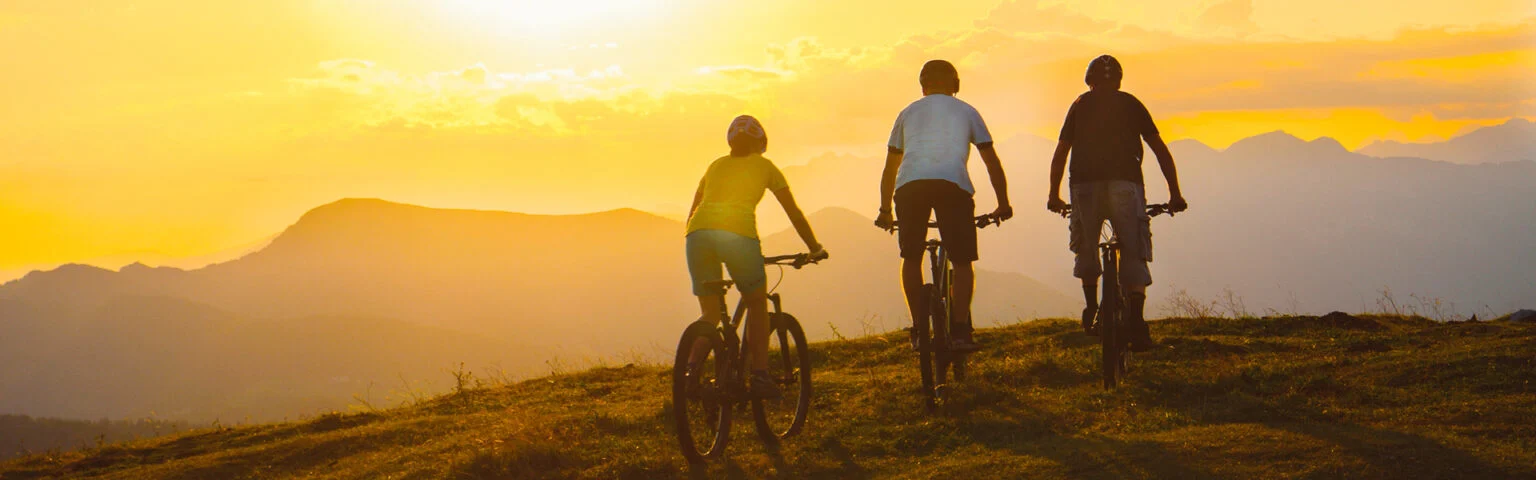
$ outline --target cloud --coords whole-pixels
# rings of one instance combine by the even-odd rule
[[[701,75],[717,75],[738,81],[768,81],[784,79],[790,75],[789,73],[761,67],[742,65],[732,65],[730,66],[706,66],[697,68],[697,73]]]
[[[1195,20],[1195,28],[1201,32],[1234,34],[1239,37],[1247,36],[1259,30],[1252,17],[1253,13],[1252,0],[1219,0],[1203,11]]]

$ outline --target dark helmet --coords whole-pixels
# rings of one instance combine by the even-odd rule
[[[1123,71],[1121,66],[1117,59],[1109,55],[1101,55],[1090,62],[1085,75],[1085,83],[1091,86],[1100,81],[1106,81],[1117,82],[1121,80],[1123,76]]]
[[[735,118],[728,128],[727,135],[728,144],[734,149],[752,149],[759,153],[765,152],[767,139],[765,130],[757,119],[749,115],[742,115]]]
[[[920,72],[920,85],[926,89],[936,90],[946,88],[952,88],[955,92],[959,90],[958,72],[952,63],[944,60],[930,60],[924,64]]]

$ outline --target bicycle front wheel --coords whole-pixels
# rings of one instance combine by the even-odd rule
[[[787,438],[796,434],[803,428],[809,411],[812,392],[810,354],[804,332],[800,324],[792,315],[776,312],[770,319],[770,329],[768,353],[768,371],[783,393],[780,399],[759,399],[752,402],[753,412],[759,434],[766,440]]]
[[[726,379],[730,378],[730,356],[724,350],[724,343],[714,325],[704,321],[696,321],[687,328],[680,339],[674,364],[672,407],[676,433],[683,455],[692,463],[701,463],[706,458],[718,456],[723,452],[728,441],[731,422],[731,403]],[[690,373],[690,359],[698,360]]]

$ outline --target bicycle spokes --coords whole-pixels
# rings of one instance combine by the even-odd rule
[[[788,437],[798,432],[803,425],[810,406],[809,399],[811,391],[809,356],[804,335],[797,321],[786,314],[776,314],[772,320],[768,357],[769,374],[783,393],[779,399],[753,400],[753,411],[759,433],[766,440]]]

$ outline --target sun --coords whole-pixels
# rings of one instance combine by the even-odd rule
[[[440,7],[465,21],[491,23],[498,26],[529,32],[556,34],[579,28],[599,27],[656,16],[666,2],[662,0],[444,0],[439,3]]]

